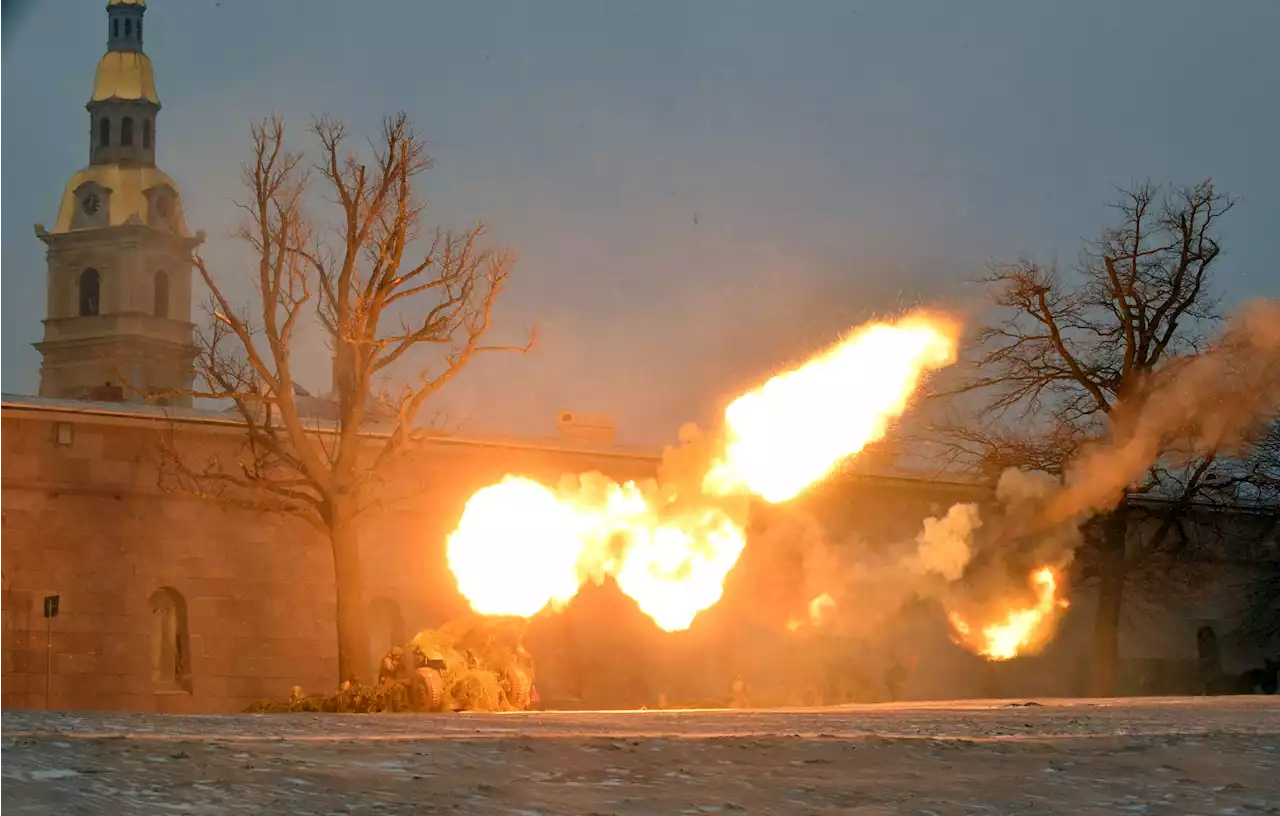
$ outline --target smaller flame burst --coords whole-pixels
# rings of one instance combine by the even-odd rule
[[[810,601],[808,605],[808,624],[815,627],[820,625],[828,611],[835,608],[836,602],[829,594],[823,593]],[[798,618],[791,618],[787,624],[787,629],[792,632],[796,632],[806,623]]]
[[[958,643],[993,661],[1007,661],[1043,644],[1051,633],[1057,612],[1068,607],[1068,600],[1059,596],[1058,575],[1052,567],[1044,566],[1032,572],[1030,583],[1037,600],[1032,607],[1006,609],[990,622],[982,626],[978,632],[956,612],[950,612],[949,619]]]

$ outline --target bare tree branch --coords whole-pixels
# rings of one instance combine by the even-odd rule
[[[321,149],[313,167],[286,146],[284,123],[276,117],[252,124],[253,156],[242,167],[248,198],[237,205],[247,217],[237,235],[253,252],[257,265],[250,276],[257,298],[241,308],[233,304],[224,281],[197,254],[192,261],[210,294],[205,324],[196,331],[195,371],[199,386],[183,396],[230,402],[247,432],[235,456],[213,455],[198,464],[180,450],[173,433],[167,436],[164,477],[168,487],[206,498],[301,516],[329,537],[334,550],[339,612],[339,657],[341,677],[364,676],[369,670],[354,525],[361,513],[393,500],[384,494],[395,482],[386,469],[424,435],[418,417],[425,404],[479,353],[530,350],[534,335],[522,344],[488,343],[493,307],[508,282],[515,256],[508,250],[488,246],[483,223],[461,233],[435,227],[423,246],[426,201],[417,190],[418,177],[431,166],[425,143],[404,113],[386,118],[365,159],[347,147],[347,127],[333,118],[314,119],[309,130]],[[292,368],[302,330],[315,316],[333,354],[334,400],[311,397],[296,381]],[[338,214],[334,227],[317,229],[311,181]],[[421,374],[401,382],[394,398],[383,397],[381,384],[409,364],[421,367]]]

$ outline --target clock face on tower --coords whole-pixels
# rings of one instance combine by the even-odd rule
[[[83,197],[81,204],[82,208],[86,215],[92,216],[98,211],[101,205],[100,197],[95,193],[89,193]]]

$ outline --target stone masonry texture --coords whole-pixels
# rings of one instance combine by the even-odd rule
[[[161,491],[155,459],[162,425],[74,421],[71,445],[55,444],[56,422],[42,419],[12,419],[7,410],[3,426],[3,708],[44,707],[47,686],[50,707],[175,712],[241,710],[254,699],[287,695],[295,682],[315,692],[337,687],[332,558],[326,541],[302,521]],[[643,478],[654,472],[656,458],[483,445],[442,447],[395,475],[408,499],[394,509],[370,516],[361,532],[366,601],[393,600],[409,633],[441,623],[464,609],[444,561],[444,541],[471,492],[511,471],[554,480],[564,471],[599,470],[621,479]],[[192,680],[190,693],[152,688],[150,595],[167,586],[181,595],[187,606]],[[232,448],[226,432],[189,430],[195,452]],[[61,614],[49,623],[42,617],[42,597],[59,593]]]

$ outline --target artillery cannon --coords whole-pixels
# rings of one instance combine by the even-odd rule
[[[411,710],[424,712],[455,711],[525,711],[536,699],[533,658],[522,645],[527,622],[522,619],[470,616],[449,623],[437,629],[420,632],[405,648],[395,647],[383,658],[379,673],[379,685],[396,684],[406,687]]]

